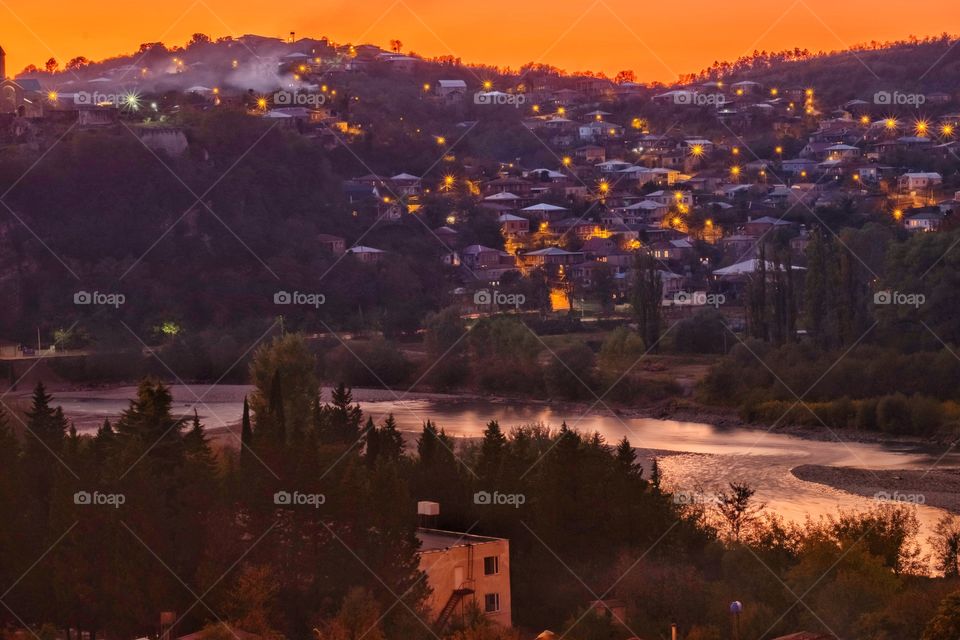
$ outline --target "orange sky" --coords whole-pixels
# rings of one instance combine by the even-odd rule
[[[918,0],[908,5],[890,0],[865,3],[830,0],[677,0],[662,2],[631,0],[485,0],[479,1],[399,0],[169,0],[157,3],[131,3],[127,0],[47,0],[0,0],[0,43],[7,52],[7,72],[12,76],[29,63],[40,64],[52,55],[62,62],[79,54],[94,59],[135,51],[141,42],[158,41],[181,45],[198,30],[212,36],[254,34],[284,36],[293,29],[300,36],[327,36],[337,42],[372,42],[386,47],[391,38],[401,39],[405,49],[427,56],[451,54],[470,62],[486,62],[517,67],[528,61],[542,61],[569,70],[598,70],[613,74],[622,69],[633,69],[640,80],[673,80],[681,73],[697,71],[718,59],[733,59],[756,48],[772,50],[801,46],[812,50],[844,48],[859,42],[902,38],[912,34],[960,33],[960,18],[954,0]]]

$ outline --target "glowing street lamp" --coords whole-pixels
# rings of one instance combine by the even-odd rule
[[[929,130],[929,122],[921,119],[922,120],[917,120],[914,126],[914,130],[918,137],[925,137]]]
[[[572,158],[568,156],[564,156],[562,159],[562,163],[564,167],[570,167],[572,164]]]
[[[941,134],[945,137],[952,137],[955,131],[954,125],[950,124],[943,124],[940,130]]]
[[[704,150],[703,145],[696,144],[691,147],[690,152],[691,155],[697,158],[701,158],[704,154]]]
[[[266,110],[267,106],[268,106],[268,102],[266,97],[261,96],[256,99],[256,105],[258,109],[262,110]]]
[[[609,192],[610,188],[609,183],[605,180],[601,180],[598,184],[598,189],[600,193],[605,195]]]
[[[442,136],[437,136],[436,141],[436,143],[440,146],[442,146],[446,144],[446,138]]]
[[[775,149],[776,154],[778,155],[782,155],[783,153],[783,147],[781,146],[777,146]]]
[[[483,86],[484,90],[489,91],[493,88],[493,84],[491,80],[486,80],[483,82]]]
[[[898,126],[898,121],[894,118],[890,117],[885,119],[884,125],[887,130],[895,130]]]
[[[898,222],[902,220],[903,216],[904,215],[902,210],[898,208],[899,209],[895,209],[892,213],[893,218]]]
[[[869,116],[865,115],[862,115],[860,119],[860,123],[864,125],[869,125],[871,124],[871,120]]]

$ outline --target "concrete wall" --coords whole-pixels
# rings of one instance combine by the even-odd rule
[[[474,594],[466,596],[453,614],[452,619],[466,611],[467,602],[475,602],[483,611],[486,594],[498,593],[500,598],[500,612],[486,614],[492,621],[507,627],[512,625],[511,608],[509,543],[506,539],[472,544],[473,553],[472,572]],[[427,580],[432,592],[426,603],[431,616],[430,623],[435,622],[441,611],[450,598],[455,588],[460,587],[459,581],[468,588],[470,546],[465,544],[447,549],[420,552],[420,569],[427,574]],[[499,556],[499,574],[484,576],[484,558],[488,556]]]

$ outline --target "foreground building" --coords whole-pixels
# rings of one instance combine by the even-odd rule
[[[434,628],[440,633],[454,618],[462,619],[472,605],[476,605],[491,621],[508,628],[512,625],[510,579],[509,540],[421,527],[416,532],[421,545],[419,552],[419,569],[425,572],[431,592],[426,603]],[[427,524],[439,514],[439,504],[431,502],[420,502],[417,507],[422,521]]]

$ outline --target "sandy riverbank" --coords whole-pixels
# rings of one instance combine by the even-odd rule
[[[913,503],[942,508],[955,514],[960,514],[960,468],[935,468],[931,470],[876,470],[829,467],[814,465],[802,465],[792,469],[792,474],[800,480],[817,483],[866,497],[908,503]]]

